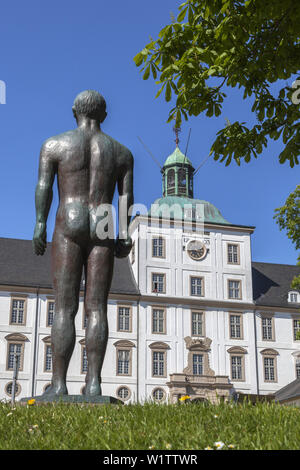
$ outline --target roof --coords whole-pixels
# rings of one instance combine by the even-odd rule
[[[51,273],[51,243],[48,243],[47,249],[43,257],[37,256],[33,253],[32,244],[31,240],[27,240],[4,238],[0,238],[0,285],[9,285],[31,287],[52,288]],[[300,305],[291,303],[287,301],[289,291],[291,290],[290,285],[294,276],[300,275],[300,266],[256,262],[252,262],[253,298],[256,305],[260,306],[281,307],[293,310],[299,310]],[[134,277],[128,257],[120,259],[115,258],[114,272],[110,292],[114,294],[120,294],[139,295],[140,293]]]
[[[34,254],[31,240],[27,240],[4,238],[0,238],[0,285],[10,285],[30,287],[52,288],[51,271],[51,243],[47,243],[47,248],[45,253],[42,257]],[[139,290],[134,278],[128,256],[127,258],[115,258],[114,270],[110,293],[139,295]]]
[[[186,164],[191,166],[192,168],[192,164],[190,160],[180,151],[179,147],[176,147],[174,151],[171,155],[169,155],[165,162],[163,166],[165,167],[167,166],[179,164]]]
[[[288,292],[292,290],[290,286],[294,277],[300,275],[300,266],[279,264],[256,262],[252,262],[253,299],[256,305],[275,307],[282,307],[292,309],[299,309],[300,304],[293,304],[288,301]]]
[[[155,200],[149,211],[152,217],[164,216],[163,206],[171,208],[170,217],[181,220],[192,221],[196,220],[200,223],[216,223],[224,225],[231,225],[222,215],[220,211],[212,204],[208,201],[179,196],[167,196]],[[169,214],[164,214],[166,218]]]
[[[282,388],[275,393],[275,401],[282,401],[295,398],[300,396],[300,377]]]

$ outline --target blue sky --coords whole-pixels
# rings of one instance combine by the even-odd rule
[[[124,1],[90,0],[83,2],[76,0],[44,2],[29,0],[4,2],[1,7],[0,32],[1,54],[0,80],[4,80],[7,87],[6,105],[0,105],[0,153],[1,157],[0,188],[0,209],[1,217],[0,236],[27,239],[32,238],[35,221],[34,194],[37,177],[39,151],[42,143],[46,138],[73,128],[76,124],[71,109],[76,94],[85,89],[96,89],[103,94],[107,102],[108,117],[102,126],[103,130],[127,146],[135,156],[135,201],[150,206],[155,199],[161,196],[161,177],[159,169],[151,159],[138,139],[140,137],[162,165],[175,146],[172,125],[166,123],[170,104],[164,102],[163,98],[154,99],[157,88],[153,80],[144,81],[133,61],[135,54],[170,21],[170,12],[176,13],[181,0]],[[208,159],[195,178],[195,197],[209,201],[215,205],[226,219],[235,224],[257,226],[252,238],[252,256],[254,261],[295,264],[297,256],[294,246],[273,220],[274,209],[284,203],[288,195],[299,182],[299,168],[291,169],[288,164],[280,165],[277,157],[282,147],[280,141],[270,144],[259,158],[239,167],[233,164],[226,168],[223,164]],[[192,128],[188,154],[196,169],[208,153],[217,131],[224,126],[225,119],[255,122],[251,110],[252,99],[243,101],[240,91],[229,90],[222,114],[219,118],[196,117],[183,124],[179,145],[184,153],[190,127]],[[58,199],[56,191],[48,223],[48,239],[51,241]]]

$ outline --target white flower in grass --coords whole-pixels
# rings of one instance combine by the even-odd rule
[[[221,450],[224,446],[225,445],[222,441],[218,441],[214,443],[214,447],[215,446],[217,450]]]
[[[208,446],[203,450],[213,450],[213,448],[209,446]]]

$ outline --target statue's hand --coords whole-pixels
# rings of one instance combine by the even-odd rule
[[[127,239],[120,239],[119,236],[116,240],[115,245],[115,255],[118,259],[119,258],[127,257],[131,250],[132,246],[132,241],[131,237],[128,236]]]
[[[34,251],[36,255],[43,255],[46,249],[47,244],[46,237],[46,224],[41,222],[37,222],[35,226],[34,234],[33,239],[33,245]]]

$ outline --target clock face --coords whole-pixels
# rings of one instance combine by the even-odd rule
[[[190,257],[195,260],[200,260],[204,258],[206,254],[207,250],[205,245],[202,242],[195,240],[191,241],[190,241],[187,246],[187,251]]]

